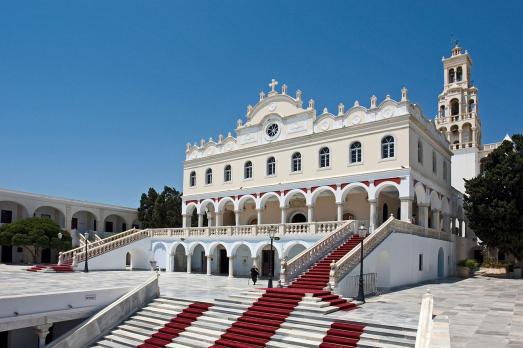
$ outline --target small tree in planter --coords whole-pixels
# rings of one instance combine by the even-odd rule
[[[457,272],[459,276],[464,277],[468,277],[472,276],[475,270],[477,270],[479,263],[474,259],[466,259],[458,262],[457,267]]]

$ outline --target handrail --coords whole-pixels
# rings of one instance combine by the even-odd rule
[[[89,242],[89,248],[93,248],[103,244],[107,243],[124,236],[134,233],[137,230],[134,228],[128,230],[94,242]],[[75,254],[79,253],[84,252],[85,246],[86,245],[71,249],[65,252],[60,253],[59,258],[59,264],[66,262],[73,259]],[[79,235],[82,236],[81,232]]]
[[[416,338],[415,348],[426,348],[430,347],[432,332],[433,321],[432,317],[433,309],[433,296],[429,289],[422,297],[421,305]]]
[[[343,240],[348,238],[351,233],[355,233],[355,221],[351,220],[343,223],[331,233],[322,238],[313,245],[300,253],[288,261],[283,260],[281,265],[280,280],[283,286],[287,285],[295,278],[318,260],[323,257]]]
[[[455,240],[455,236],[450,233],[416,225],[403,221],[397,220],[392,216],[368,236],[364,239],[363,248],[364,258],[368,255],[384,240],[393,232],[403,233],[449,241]],[[332,263],[329,278],[329,286],[333,290],[341,280],[355,267],[360,263],[361,244],[359,244],[348,253],[335,263]]]
[[[160,293],[158,278],[159,274],[157,273],[124,295],[114,302],[61,336],[56,340],[45,346],[45,348],[57,348],[86,347],[91,345],[105,335],[117,325],[145,306],[155,298],[159,297]]]

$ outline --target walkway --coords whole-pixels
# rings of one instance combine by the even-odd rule
[[[421,299],[426,290],[430,289],[434,297],[434,315],[448,316],[450,325],[451,346],[457,348],[465,347],[469,348],[490,347],[523,347],[523,280],[488,278],[479,277],[462,280],[457,279],[435,284],[428,284],[405,289],[370,298],[364,306],[349,312],[336,312],[331,316],[346,319],[393,323],[399,325],[417,325]]]

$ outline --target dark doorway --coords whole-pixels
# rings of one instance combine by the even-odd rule
[[[200,256],[200,261],[202,266],[201,268],[203,273],[205,274],[207,271],[207,264],[206,260],[205,251],[201,251]]]
[[[474,252],[474,259],[478,261],[481,265],[483,262],[483,254],[482,250],[478,249],[475,249]]]
[[[8,345],[9,331],[4,331],[0,332],[0,347],[8,347]]]
[[[126,223],[122,223],[122,231],[126,231],[127,229],[127,224]]]
[[[263,250],[262,253],[262,276],[269,276],[271,267],[271,250]],[[274,251],[272,251],[272,274],[274,277],[274,255],[275,255]]]
[[[12,246],[4,246],[3,244],[1,251],[1,262],[4,263],[12,263]]]
[[[71,223],[71,229],[77,229],[78,227],[78,218],[72,218]]]
[[[105,232],[113,232],[113,222],[109,221],[106,221],[105,224]]]
[[[383,204],[382,215],[382,223],[386,221],[388,218],[389,213],[388,212],[388,207],[387,203],[385,203]]]
[[[229,270],[228,263],[227,253],[225,249],[220,249],[219,252],[219,273],[222,274],[227,274]]]
[[[291,223],[302,223],[307,222],[307,219],[304,214],[300,213],[298,213],[294,215],[291,220]]]
[[[50,263],[51,261],[51,250],[50,248],[46,248],[42,250],[41,257],[41,262],[44,263]]]
[[[1,210],[1,212],[0,223],[4,224],[5,223],[12,223],[12,211],[8,210]]]

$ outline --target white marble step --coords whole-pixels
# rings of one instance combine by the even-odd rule
[[[110,334],[106,336],[105,335],[105,340],[111,341],[114,342],[130,347],[135,347],[144,342],[136,340],[127,338],[111,334]]]
[[[377,335],[369,334],[364,332],[360,337],[360,340],[377,343],[376,342],[384,344],[390,344],[403,347],[409,347],[414,345],[415,343],[415,339],[414,341],[410,339],[400,338],[391,336],[381,335]]]
[[[306,324],[299,324],[291,322],[285,322],[281,324],[280,329],[295,330],[304,331],[312,333],[316,333],[320,334],[325,332],[330,329],[330,324],[325,326],[318,326]]]
[[[190,326],[183,332],[177,337],[185,337],[193,339],[198,339],[204,341],[208,343],[208,345],[212,345],[224,332],[217,330],[208,329],[204,329],[199,327],[193,328],[195,327]]]
[[[192,323],[191,327],[200,328],[205,329],[216,330],[224,332],[235,322],[233,321],[226,321],[226,323],[221,323],[213,322],[205,320],[197,320]],[[199,319],[202,317],[198,318]]]
[[[176,303],[158,302],[150,302],[147,307],[163,308],[171,310],[183,310],[183,309],[188,307],[188,305],[180,304]]]
[[[160,320],[164,322],[169,321],[174,316],[167,314],[161,313],[153,311],[147,308],[146,308],[136,313],[138,314],[137,315],[144,317],[148,317],[153,319]]]
[[[279,328],[276,332],[274,337],[284,336],[287,337],[297,338],[305,340],[317,341],[319,340],[321,342],[326,334],[326,332],[329,329],[324,327],[322,331],[316,330],[312,330],[315,328],[310,326],[305,330],[285,328]]]
[[[105,340],[105,339],[97,343],[97,345],[93,347],[100,348],[128,348],[129,346],[130,345],[125,345],[107,340]]]
[[[357,347],[364,348],[398,348],[413,347],[415,346],[414,342],[412,345],[404,346],[406,345],[399,345],[387,343],[385,343],[373,340],[363,339],[365,338],[360,338],[360,339],[357,344]]]
[[[164,325],[166,322],[166,320],[162,320],[153,318],[148,316],[144,316],[138,313],[138,314],[132,317],[133,320],[136,320],[154,324],[159,325],[160,327]]]
[[[157,330],[162,327],[164,326],[162,325],[148,322],[144,321],[136,320],[132,317],[131,318],[123,323],[123,325],[127,325],[144,329],[149,330]]]
[[[183,308],[179,309],[180,310],[175,310],[168,308],[163,308],[151,306],[149,306],[144,309],[144,310],[151,313],[157,313],[157,314],[169,316],[171,318],[175,316],[183,311]]]
[[[297,347],[316,348],[322,343],[323,337],[321,339],[315,338],[305,339],[292,336],[275,335],[271,337],[270,341],[266,343],[266,347]]]
[[[122,324],[118,326],[118,329],[123,330],[130,332],[131,332],[146,336],[150,336],[158,331],[157,329],[145,329],[141,327],[139,327],[132,325]]]
[[[143,335],[136,332],[130,332],[126,330],[118,329],[111,331],[111,335],[118,336],[126,339],[133,340],[137,342],[142,343],[147,339],[151,338],[150,337],[149,335]]]
[[[364,330],[364,334],[365,333],[373,335],[388,336],[407,339],[415,341],[417,332],[415,331],[407,331],[395,329],[386,328],[371,326],[365,326]]]
[[[206,348],[213,344],[210,344],[206,341],[204,341],[190,337],[188,337],[178,336],[175,341],[167,345],[166,347],[173,348],[180,348],[184,347],[185,348],[189,347],[200,348]]]

